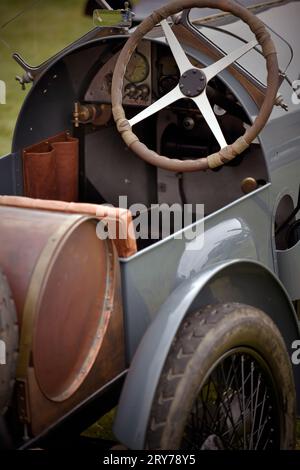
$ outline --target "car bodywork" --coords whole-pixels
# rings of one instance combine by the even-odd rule
[[[276,226],[287,214],[279,210],[281,202],[287,200],[291,211],[297,204],[299,189],[300,107],[292,102],[293,88],[285,78],[279,90],[289,110],[275,107],[268,124],[259,136],[260,156],[258,169],[250,163],[253,155],[247,156],[235,166],[223,168],[209,177],[195,174],[187,177],[186,188],[191,187],[188,199],[193,202],[215,198],[215,202],[202,219],[183,229],[183,233],[204,224],[204,245],[201,237],[188,241],[178,238],[175,233],[148,246],[142,246],[135,255],[120,259],[125,330],[126,362],[129,370],[122,392],[115,424],[115,434],[128,448],[143,449],[145,442],[145,435],[151,406],[160,374],[173,339],[185,315],[190,311],[208,304],[240,302],[260,308],[272,318],[283,336],[290,356],[293,352],[292,343],[300,337],[294,302],[300,298],[300,285],[295,282],[300,263],[300,241],[289,247],[280,244],[275,235]],[[118,51],[128,34],[119,30],[109,31],[100,29],[59,54],[41,69],[22,107],[15,130],[11,154],[0,159],[0,193],[8,195],[23,195],[22,149],[70,127],[74,102],[91,101],[89,93],[95,89],[93,81],[110,56],[108,49]],[[101,129],[101,135],[92,129],[82,135],[86,167],[83,184],[86,198],[92,200],[94,195],[87,186],[86,181],[100,192],[106,202],[117,204],[117,195],[126,194],[130,203],[173,202],[177,198],[173,182],[168,183],[168,176],[161,171],[157,180],[152,168],[136,160],[122,162],[126,153],[114,127],[110,126]],[[257,114],[259,104],[236,76],[226,69],[220,76],[222,83],[232,92],[251,122]],[[238,183],[232,192],[226,181],[240,180],[255,173],[264,182],[248,194],[243,194]],[[288,19],[300,10],[296,1],[266,9],[274,23],[284,14]],[[209,65],[212,59],[198,47],[193,46],[183,37],[182,42],[188,55],[200,64]],[[149,36],[146,42],[157,51],[166,51],[165,41],[159,32],[153,37]],[[300,58],[296,52],[291,65],[290,82],[297,78],[294,74],[300,67]],[[300,375],[296,365],[294,375],[300,411]],[[250,58],[248,67],[255,78],[255,60]],[[95,169],[97,165],[106,169],[108,176],[103,177]],[[291,29],[287,40],[294,44],[296,32]],[[100,141],[105,151],[102,163],[98,150]],[[159,194],[159,190],[164,184],[171,189]],[[200,192],[194,188],[201,185]],[[125,181],[133,181],[132,186]]]

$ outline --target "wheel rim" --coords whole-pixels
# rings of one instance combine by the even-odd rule
[[[280,448],[280,409],[276,389],[271,372],[263,358],[256,352],[247,348],[236,348],[223,355],[208,373],[200,389],[187,420],[183,435],[182,448],[189,450],[219,450],[223,449],[242,450],[260,450]]]

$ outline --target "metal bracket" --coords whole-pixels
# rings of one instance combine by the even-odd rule
[[[102,32],[108,30],[112,35],[112,30],[116,30],[114,34],[119,34],[119,28],[102,28],[96,27],[68,46],[63,49],[53,56],[41,64],[37,66],[32,66],[27,63],[18,53],[14,53],[12,57],[25,72],[25,73],[22,77],[18,76],[16,78],[17,81],[19,81],[23,89],[24,89],[26,83],[29,83],[36,80],[50,65],[56,61],[61,57],[72,51],[75,47],[97,38],[101,38]]]
[[[40,67],[33,67],[26,63],[24,59],[17,53],[14,53],[12,56],[15,61],[20,65],[25,72],[26,73],[21,76],[17,75],[15,78],[20,84],[23,90],[25,90],[25,84],[27,84],[33,82],[40,69]]]

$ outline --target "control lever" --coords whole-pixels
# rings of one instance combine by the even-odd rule
[[[106,0],[97,0],[97,3],[101,4],[99,5],[101,6],[105,9],[109,10],[113,10],[113,9],[108,3]]]

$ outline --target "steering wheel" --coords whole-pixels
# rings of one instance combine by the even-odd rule
[[[218,167],[231,160],[244,151],[258,135],[266,124],[271,113],[276,97],[279,85],[279,74],[276,49],[270,36],[263,22],[248,10],[235,2],[231,0],[177,0],[155,11],[138,26],[127,41],[121,51],[114,70],[112,82],[112,111],[117,128],[126,144],[135,154],[145,161],[157,167],[176,172],[188,172]],[[258,115],[251,127],[231,145],[227,145],[226,141],[206,94],[207,83],[214,77],[258,44],[261,45],[267,68],[267,86],[264,100]],[[220,147],[219,151],[204,158],[184,160],[173,159],[158,154],[142,143],[132,131],[133,126],[181,98],[189,98],[196,104],[217,140]],[[168,23],[167,18],[182,11],[195,7],[206,7],[219,9],[233,14],[245,22],[254,34],[256,38],[206,68],[199,68],[192,65],[182,47]],[[127,121],[122,104],[122,98],[123,82],[126,68],[135,49],[144,36],[154,28],[157,23],[160,23],[181,75],[176,87],[132,118]]]

